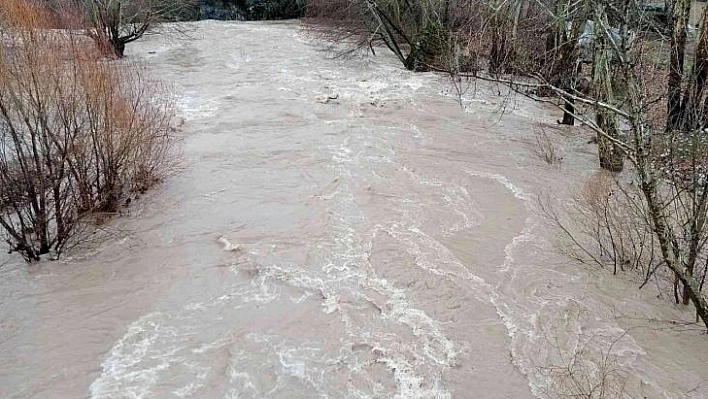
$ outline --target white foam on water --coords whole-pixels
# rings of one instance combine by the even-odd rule
[[[208,118],[214,115],[218,109],[219,105],[216,100],[204,98],[200,98],[197,93],[191,92],[187,92],[177,97],[175,104],[178,116],[190,121],[204,119]]]
[[[101,365],[102,373],[90,385],[90,397],[95,398],[112,398],[116,397],[139,398],[153,396],[152,390],[165,373],[169,373],[170,369],[177,366],[190,377],[190,381],[172,391],[174,395],[181,397],[192,396],[203,386],[211,371],[210,367],[202,362],[199,358],[231,342],[225,337],[194,347],[190,340],[195,334],[195,329],[199,326],[192,323],[202,317],[204,311],[211,311],[227,305],[234,309],[240,308],[245,300],[234,304],[226,303],[230,299],[237,298],[242,295],[259,300],[260,288],[251,288],[252,292],[243,293],[239,291],[224,295],[209,301],[185,304],[181,309],[167,313],[163,312],[149,313],[130,324],[122,338],[116,342]]]
[[[533,199],[531,195],[519,187],[515,185],[505,176],[500,174],[494,173],[488,173],[484,172],[472,171],[465,169],[464,168],[464,172],[471,176],[492,179],[504,185],[507,189],[513,193],[515,197],[526,202],[532,201]]]
[[[495,288],[489,298],[490,302],[494,305],[512,343],[510,349],[512,362],[515,366],[527,379],[532,393],[538,397],[544,397],[544,391],[551,383],[550,377],[541,374],[531,358],[520,352],[519,348],[524,348],[527,341],[535,341],[538,337],[537,315],[545,304],[541,304],[535,309],[526,305],[516,305],[513,297],[502,297],[499,291],[502,287]],[[527,192],[513,183],[505,176],[498,174],[464,170],[467,175],[494,180],[501,184],[518,199],[522,201],[528,214],[521,232],[517,235],[505,246],[504,251],[505,256],[499,272],[506,276],[500,281],[508,286],[515,280],[520,268],[514,256],[515,251],[525,244],[535,242],[534,231],[538,225],[533,219],[533,197]]]
[[[385,90],[389,88],[389,84],[387,82],[380,80],[375,80],[371,81],[363,81],[358,83],[359,88],[366,92],[370,94],[374,94]]]
[[[258,274],[318,294],[322,299],[322,311],[327,314],[336,314],[341,317],[347,333],[343,348],[349,347],[357,342],[371,342],[382,355],[378,361],[385,363],[397,383],[399,397],[445,397],[449,396],[440,379],[441,370],[456,365],[457,350],[455,344],[446,337],[439,323],[413,305],[403,289],[397,288],[389,281],[375,275],[373,267],[369,262],[372,240],[375,236],[375,231],[360,230],[357,226],[366,227],[366,219],[356,205],[347,179],[357,176],[362,161],[361,152],[352,148],[350,142],[345,139],[342,144],[332,147],[333,164],[340,176],[338,186],[334,193],[328,196],[333,203],[331,214],[336,223],[333,227],[334,248],[330,258],[323,265],[320,273],[316,270],[310,271],[293,264],[270,264]],[[322,385],[321,371],[312,360],[308,361],[302,358],[312,358],[312,353],[306,356],[301,353],[303,347],[293,348],[276,341],[272,344],[276,349],[283,373],[302,379],[316,386]],[[371,306],[378,308],[383,322],[407,326],[419,342],[423,352],[416,351],[417,344],[402,345],[396,340],[391,340],[387,331],[374,326],[365,326],[356,324],[349,312]],[[371,290],[385,298],[385,303],[375,304],[364,291]],[[351,372],[358,372],[356,366],[349,364]]]
[[[142,398],[149,394],[151,389],[157,382],[159,373],[169,368],[169,363],[163,361],[149,368],[138,370],[133,370],[134,366],[138,365],[147,357],[151,347],[165,331],[160,329],[165,318],[162,313],[152,313],[144,316],[129,326],[126,333],[111,350],[108,357],[102,364],[102,373],[89,387],[91,398],[129,397],[134,398]]]
[[[195,373],[194,379],[183,386],[173,391],[176,396],[184,398],[185,397],[189,397],[195,395],[203,385],[208,375],[211,370],[210,367],[204,366],[198,363],[190,362],[184,362],[181,364],[189,368],[191,372]]]

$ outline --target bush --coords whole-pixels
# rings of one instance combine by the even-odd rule
[[[142,77],[140,69],[133,65],[107,62],[87,43],[82,43],[68,32],[42,29],[48,22],[48,15],[34,3],[24,0],[11,0],[0,13],[0,35],[3,40],[0,49],[0,194],[0,224],[3,237],[13,250],[20,252],[28,261],[39,260],[41,255],[49,253],[60,254],[89,220],[88,216],[95,213],[114,213],[132,192],[142,192],[159,180],[167,165],[172,139],[170,126],[171,106],[159,88]]]

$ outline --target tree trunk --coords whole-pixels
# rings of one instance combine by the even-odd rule
[[[609,104],[614,104],[613,83],[613,75],[610,68],[608,37],[601,27],[608,26],[606,13],[603,5],[598,5],[595,14],[595,39],[593,57],[592,85],[593,97],[602,102]],[[620,148],[604,135],[597,135],[600,168],[619,173],[623,168],[623,154]],[[596,122],[599,128],[612,138],[616,139],[620,138],[616,114],[603,108],[596,108]]]
[[[649,166],[644,155],[640,154],[637,158],[638,162],[637,169],[641,183],[640,187],[646,199],[652,222],[653,230],[657,237],[659,242],[662,255],[668,267],[682,284],[687,295],[693,303],[697,313],[708,330],[708,303],[701,293],[698,282],[693,276],[688,274],[679,256],[674,250],[671,244],[675,239],[673,232],[669,228],[667,221],[668,218],[664,212],[664,208],[657,200],[657,193],[658,189],[652,173],[648,171]],[[641,132],[637,134],[643,135],[648,134],[645,132]]]
[[[124,56],[125,44],[122,40],[118,39],[112,39],[111,41],[111,45],[116,57],[121,58],[125,57]]]
[[[509,72],[510,67],[509,63],[513,49],[509,47],[514,45],[510,41],[510,36],[507,30],[511,28],[510,23],[510,10],[509,6],[502,2],[497,2],[492,8],[493,13],[492,26],[492,40],[489,61],[489,71],[492,76]]]
[[[619,147],[602,135],[598,135],[597,141],[598,143],[598,151],[600,167],[611,172],[621,172],[623,169],[623,155]],[[616,124],[615,115],[604,110],[599,110],[596,119],[596,123],[604,132],[614,132],[613,137],[618,138],[617,132],[618,130]]]
[[[681,91],[684,75],[684,64],[685,50],[687,35],[686,31],[690,14],[691,0],[672,0],[670,6],[670,30],[671,36],[670,45],[671,49],[670,60],[670,67],[668,79],[667,104],[667,115],[666,132],[673,130],[680,126],[682,110]]]
[[[574,99],[572,98],[563,98],[564,102],[565,102],[563,118],[562,120],[557,122],[560,124],[573,126],[575,120],[574,116],[575,112]]]
[[[495,17],[494,26],[492,29],[492,40],[489,63],[489,70],[491,75],[496,75],[504,73],[505,66],[506,62],[507,50],[506,36],[503,27],[499,26],[499,18]]]
[[[561,88],[570,93],[575,93],[577,90],[577,83],[582,70],[581,62],[575,57],[570,54],[576,54],[576,52],[572,50],[566,54],[562,55],[565,59],[560,63],[568,65],[571,61],[575,61],[575,67],[564,68],[564,70],[559,71],[561,82]],[[575,117],[575,100],[571,97],[564,97],[563,100],[565,102],[563,118],[559,123],[565,125],[574,125]]]
[[[451,0],[445,0],[443,6],[443,10],[442,23],[445,28],[449,29],[451,28],[450,23],[450,4]]]
[[[582,69],[579,51],[577,47],[578,37],[582,19],[577,14],[572,17],[572,23],[569,31],[567,24],[571,17],[568,13],[568,6],[564,1],[559,0],[556,5],[556,20],[553,31],[546,44],[548,53],[551,57],[548,61],[548,79],[552,85],[559,87],[568,92],[575,93],[576,83]],[[574,125],[574,116],[575,112],[574,99],[564,96],[564,110],[563,119],[557,123],[568,125]]]
[[[700,35],[697,44],[695,56],[695,62],[689,77],[681,109],[682,110],[681,125],[682,129],[686,131],[694,131],[704,127],[704,116],[703,98],[708,77],[708,7],[705,7],[701,24]]]

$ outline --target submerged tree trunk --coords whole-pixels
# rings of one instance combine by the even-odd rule
[[[124,58],[125,44],[122,40],[117,40],[113,45],[114,50],[117,57],[120,58]]]
[[[557,122],[560,124],[567,125],[574,125],[575,119],[574,114],[575,116],[575,107],[573,98],[564,98],[565,105],[564,108],[564,112],[562,120]]]
[[[574,94],[579,91],[578,82],[581,72],[582,67],[579,59],[569,54],[576,54],[576,51],[571,51],[568,55],[564,55],[566,60],[563,64],[568,65],[571,61],[575,60],[575,65],[565,68],[561,71],[559,71],[561,82],[561,88],[570,93]],[[562,101],[565,101],[563,119],[557,123],[565,125],[574,125],[575,119],[575,101],[573,97],[568,96],[564,96]],[[581,88],[580,91],[584,91]]]

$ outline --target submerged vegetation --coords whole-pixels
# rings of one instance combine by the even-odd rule
[[[171,101],[159,85],[150,81],[136,64],[106,62],[96,49],[80,37],[64,31],[46,29],[54,22],[49,13],[35,2],[24,0],[5,1],[0,14],[0,143],[0,224],[4,241],[29,261],[39,260],[45,254],[59,255],[92,224],[113,213],[132,195],[143,192],[159,181],[168,164],[174,134],[170,126],[172,114]]]

